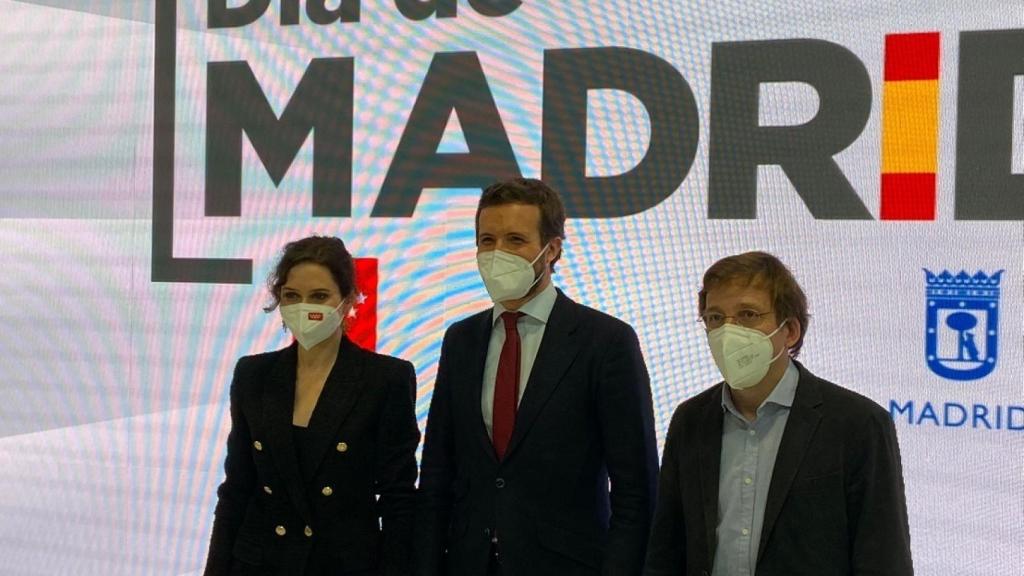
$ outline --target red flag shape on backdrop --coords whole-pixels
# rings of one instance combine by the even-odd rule
[[[361,347],[372,351],[376,351],[377,320],[378,262],[376,258],[354,258],[356,281],[356,300],[347,320],[346,334],[354,343]]]

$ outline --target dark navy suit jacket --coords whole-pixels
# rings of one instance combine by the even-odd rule
[[[454,323],[445,335],[425,437],[417,515],[416,566],[418,576],[483,576],[487,569],[495,530],[501,555],[501,573],[507,576],[639,575],[642,566],[655,496],[657,460],[649,379],[635,332],[625,322],[576,303],[559,291],[521,401],[505,458],[499,463],[482,419],[481,392],[485,360],[492,327],[491,309]]]

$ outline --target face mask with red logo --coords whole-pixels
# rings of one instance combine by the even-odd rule
[[[338,311],[342,304],[334,307],[316,304],[299,303],[280,306],[280,312],[285,325],[304,349],[309,350],[329,337],[341,326],[341,318]]]

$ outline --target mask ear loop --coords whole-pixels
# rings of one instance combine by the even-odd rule
[[[354,302],[352,306],[344,316],[340,318],[340,322],[339,326],[342,330],[342,334],[345,335],[349,328],[349,316],[352,310],[355,306]],[[339,316],[341,316],[339,309],[344,305],[347,299],[343,299],[335,309],[335,311],[339,313]]]
[[[785,326],[788,321],[788,317],[771,333],[765,336],[766,339],[769,339]],[[788,351],[787,347],[783,346],[779,353],[772,358],[769,362],[770,364],[779,358]]]
[[[548,249],[550,245],[550,240],[542,249],[530,264],[531,269],[535,264]],[[527,292],[533,288],[539,281],[543,275],[543,274],[536,275]]]
[[[551,241],[545,244],[545,245],[535,258],[529,263],[532,267],[541,257],[548,249],[550,246]]]

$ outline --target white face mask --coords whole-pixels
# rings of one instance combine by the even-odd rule
[[[755,386],[765,377],[771,364],[785,352],[785,348],[773,356],[773,346],[771,339],[787,322],[783,321],[771,334],[765,334],[755,329],[728,323],[707,333],[708,342],[715,362],[728,385],[734,389],[741,390]]]
[[[338,311],[344,302],[334,308],[325,305],[301,303],[285,305],[280,307],[280,313],[285,324],[302,347],[308,350],[330,337],[341,325],[341,318]]]
[[[478,267],[483,281],[492,301],[496,303],[523,298],[544,275],[535,273],[534,265],[549,248],[548,242],[531,263],[518,255],[498,250],[477,253]]]

